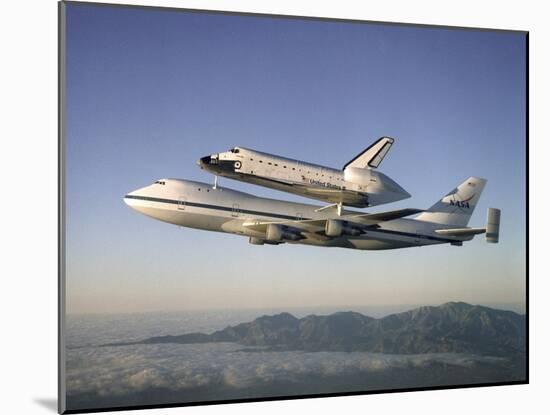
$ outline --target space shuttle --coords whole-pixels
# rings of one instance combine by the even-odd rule
[[[392,137],[381,137],[370,146],[344,165],[342,170],[288,158],[242,147],[235,147],[226,152],[216,153],[200,158],[197,163],[199,167],[215,175],[290,193],[328,203],[323,209],[336,208],[341,215],[343,206],[363,208],[399,201],[411,197],[409,193],[388,176],[377,170],[394,142]]]

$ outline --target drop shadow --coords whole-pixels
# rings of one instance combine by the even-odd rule
[[[51,398],[36,398],[38,399],[34,399],[34,402],[47,409],[53,412],[57,413],[57,399]]]

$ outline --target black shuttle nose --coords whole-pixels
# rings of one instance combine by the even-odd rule
[[[211,155],[200,158],[197,162],[197,164],[202,168],[214,167],[212,166],[216,164],[217,164],[215,159],[214,159]]]

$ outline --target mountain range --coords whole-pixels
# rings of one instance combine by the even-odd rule
[[[338,351],[358,351],[393,354],[452,353],[468,353],[497,356],[518,356],[526,353],[526,316],[512,312],[459,302],[450,302],[439,306],[426,306],[376,319],[356,312],[340,312],[323,316],[314,315],[298,318],[287,312],[269,316],[265,315],[252,321],[228,327],[210,334],[194,333],[153,337],[136,342],[112,343],[104,346],[117,346],[133,344],[147,344],[170,343],[188,344],[222,342],[233,342],[245,346],[266,347],[271,350]]]

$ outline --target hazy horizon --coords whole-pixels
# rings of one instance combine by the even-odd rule
[[[437,305],[450,301],[462,301],[474,304],[514,304],[524,307],[526,294],[525,127],[525,38],[519,33],[318,21],[97,6],[67,3],[66,212],[66,310],[68,314],[138,312],[173,310],[312,307],[402,307],[408,304]],[[487,207],[502,208],[500,244],[487,244],[481,235],[459,247],[445,245],[384,251],[364,251],[291,245],[251,246],[245,237],[176,227],[140,215],[125,206],[123,195],[165,176],[213,183],[213,177],[196,167],[197,158],[238,145],[338,168],[383,134],[397,139],[380,168],[412,194],[412,198],[367,211],[381,211],[409,207],[426,208],[472,174],[489,180],[469,226],[484,226]],[[316,202],[223,178],[219,185],[263,196],[292,201]]]
[[[358,312],[365,315],[377,318],[411,310],[421,307],[436,307],[451,302],[466,302],[462,301],[457,300],[439,303],[417,304],[398,304],[376,305],[361,304],[349,305],[319,305],[303,306],[299,305],[282,307],[268,307],[216,308],[190,308],[154,309],[135,311],[108,311],[78,312],[66,313],[67,316],[72,316],[76,317],[85,316],[107,316],[151,314],[167,314],[217,312],[232,311],[251,312],[258,311],[258,316],[264,313],[275,313],[287,312],[299,315],[309,311],[315,314],[321,315],[336,312],[349,311]],[[526,305],[524,301],[517,303],[467,303],[476,306],[481,306],[501,310],[511,311],[521,314],[525,314],[526,310]]]

